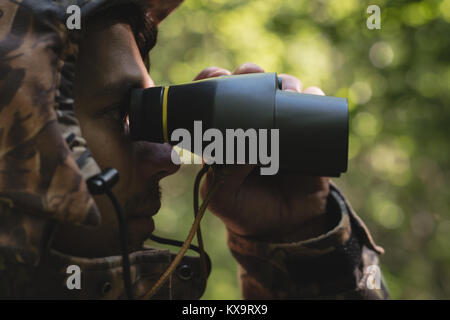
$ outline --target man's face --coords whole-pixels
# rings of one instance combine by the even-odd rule
[[[81,126],[82,133],[87,142],[93,156],[101,168],[112,167],[119,171],[120,180],[113,190],[125,211],[129,230],[129,249],[138,249],[141,244],[151,233],[154,227],[151,217],[160,209],[160,201],[159,180],[168,175],[175,173],[178,168],[171,160],[172,147],[167,144],[156,144],[145,142],[132,142],[128,136],[126,112],[131,88],[146,88],[154,85],[143,62],[131,28],[126,22],[113,22],[100,18],[88,25],[86,36],[82,39],[76,70],[76,77],[74,85],[75,112]],[[67,253],[82,256],[102,256],[120,253],[118,226],[114,209],[109,199],[105,195],[94,197],[102,215],[102,226],[96,229],[65,224],[60,226],[55,236],[55,248]]]

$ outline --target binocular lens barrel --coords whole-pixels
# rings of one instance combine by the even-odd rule
[[[185,129],[195,136],[195,121],[201,121],[203,130],[214,128],[220,130],[225,138],[227,129],[254,129],[258,130],[263,129],[278,129],[279,137],[279,161],[280,171],[301,173],[307,175],[329,176],[336,177],[347,170],[348,150],[348,104],[345,98],[297,93],[281,90],[281,79],[274,73],[258,73],[207,79],[179,85],[132,90],[131,105],[129,118],[131,138],[136,141],[143,140],[152,142],[178,144],[170,140],[173,131],[180,128]],[[270,137],[264,140],[270,145]],[[270,150],[269,146],[265,149]]]

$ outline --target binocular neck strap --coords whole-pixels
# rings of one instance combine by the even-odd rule
[[[205,165],[198,173],[195,181],[194,190],[194,211],[195,219],[188,235],[180,250],[170,265],[154,285],[141,299],[149,299],[155,295],[155,294],[161,287],[176,268],[187,251],[196,233],[197,233],[200,251],[200,255],[202,266],[203,280],[206,285],[207,270],[206,256],[203,245],[200,229],[200,222],[203,217],[206,210],[207,206],[213,195],[219,188],[223,181],[219,176],[218,172],[215,168],[208,165]],[[213,175],[213,179],[210,190],[208,192],[200,208],[198,208],[198,193],[200,182],[202,178],[211,167],[214,170]]]

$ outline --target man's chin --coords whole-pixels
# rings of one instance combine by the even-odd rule
[[[145,240],[147,240],[151,235],[155,227],[152,217],[157,214],[161,206],[161,195],[158,183],[152,183],[145,193],[139,193],[132,196],[126,203],[124,207],[124,210],[128,226],[128,236],[130,240],[129,244],[130,248],[140,248]]]
[[[136,208],[133,212],[127,212],[127,221],[129,232],[129,237],[134,237],[133,234],[137,235],[138,238],[144,238],[144,240],[149,237],[155,228],[153,219],[152,217],[157,214],[161,206],[160,201],[155,201],[149,206],[140,208]]]
[[[151,235],[155,227],[154,222],[151,216],[147,217],[139,217],[128,220],[128,231],[129,245],[130,249],[137,249],[141,248],[144,241],[148,239]]]

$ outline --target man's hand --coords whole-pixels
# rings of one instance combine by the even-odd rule
[[[221,219],[229,230],[239,235],[256,238],[265,241],[282,242],[303,240],[326,232],[326,225],[324,216],[327,196],[329,192],[329,179],[325,177],[311,177],[292,174],[286,175],[260,176],[259,171],[255,171],[255,165],[227,165],[223,167],[226,178],[220,189],[215,193],[208,208]],[[247,63],[238,67],[232,72],[216,67],[210,67],[203,70],[196,76],[195,80],[220,76],[264,72],[262,68],[254,64]],[[300,80],[290,75],[280,74],[282,78],[282,89],[290,91],[324,95],[321,89],[312,86],[302,91],[302,84]],[[212,176],[210,172],[206,177],[201,189],[201,195],[205,196],[212,182]]]

